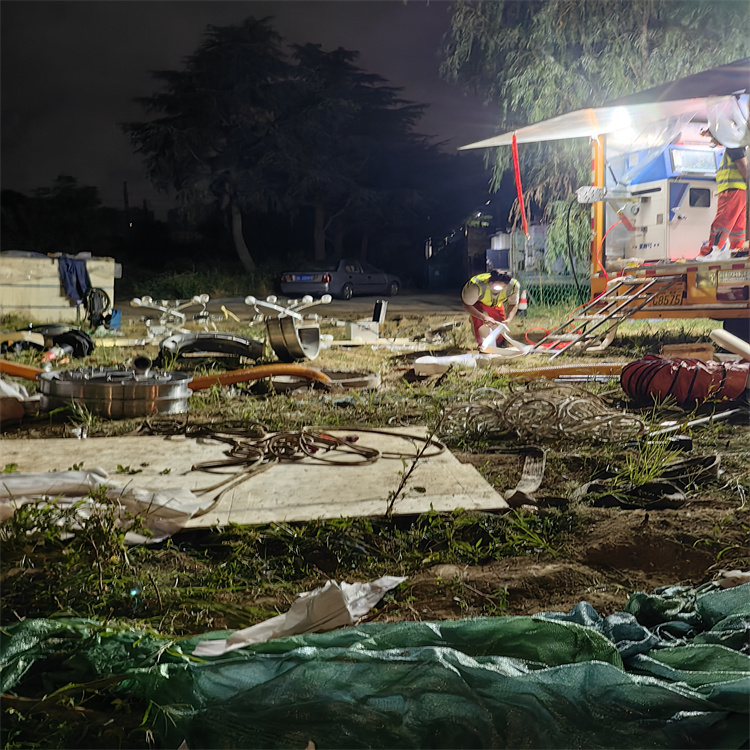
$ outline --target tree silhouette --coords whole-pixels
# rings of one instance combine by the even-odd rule
[[[281,38],[266,19],[247,18],[241,26],[208,27],[204,41],[195,53],[188,57],[183,71],[157,71],[152,75],[163,84],[163,91],[136,100],[157,117],[149,122],[127,123],[122,126],[137,151],[145,156],[149,179],[160,189],[174,188],[179,200],[196,222],[218,208],[231,231],[238,256],[246,270],[251,271],[257,266],[244,238],[242,211],[267,209],[278,202],[278,188],[273,183],[273,171],[268,169],[267,139],[281,115],[285,86],[291,72],[281,46]]]
[[[328,250],[326,239],[332,235],[338,251],[342,248],[344,234],[358,221],[360,232],[366,232],[367,225],[415,199],[414,195],[403,196],[407,187],[382,183],[382,165],[390,154],[402,153],[405,148],[429,150],[425,138],[411,131],[425,107],[406,101],[381,76],[365,72],[354,64],[360,53],[339,48],[328,53],[315,44],[293,45],[289,57],[282,52],[281,39],[267,20],[248,19],[241,26],[209,27],[203,44],[187,60],[183,71],[159,71],[153,75],[165,85],[162,92],[136,100],[157,117],[147,122],[123,124],[136,150],[145,156],[150,179],[161,189],[172,188],[196,221],[218,208],[232,232],[237,253],[246,270],[254,270],[256,262],[246,243],[247,232],[243,231],[243,215],[282,211],[292,216],[306,208],[313,213],[313,244],[316,258],[323,258]]]
[[[399,204],[394,198],[394,179],[388,180],[384,166],[391,156],[409,149],[424,148],[424,137],[413,133],[413,127],[424,113],[424,107],[399,98],[400,89],[390,86],[380,75],[367,73],[355,65],[360,53],[341,48],[325,53],[318,44],[293,45],[293,58],[296,63],[295,77],[296,117],[286,118],[279,130],[288,182],[287,200],[293,205],[306,205],[314,211],[314,247],[317,260],[326,256],[326,237],[332,229],[339,253],[344,232],[355,223],[364,233],[373,216],[382,221],[389,210],[396,210]]]

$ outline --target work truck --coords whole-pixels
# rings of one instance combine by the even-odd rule
[[[589,303],[572,312],[569,320],[538,343],[538,350],[549,350],[556,356],[565,351],[594,351],[606,347],[615,337],[618,324],[627,319],[709,318],[721,323],[725,329],[748,342],[750,338],[750,264],[747,247],[731,252],[727,249],[704,256],[700,254],[702,243],[708,239],[717,204],[716,174],[725,148],[749,147],[750,57],[594,108],[578,110],[463,147],[484,148],[570,138],[588,138],[591,145],[591,183],[577,190],[578,202],[591,205],[591,297]]]

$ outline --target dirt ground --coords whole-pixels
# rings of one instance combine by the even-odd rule
[[[545,477],[535,506],[521,509],[554,527],[554,539],[528,554],[504,557],[484,565],[434,564],[427,557],[417,573],[411,573],[406,588],[383,603],[368,619],[378,621],[451,619],[487,615],[526,615],[546,611],[568,611],[585,600],[603,616],[621,610],[632,593],[678,584],[692,586],[720,577],[722,571],[750,570],[748,485],[750,446],[750,425],[741,424],[714,426],[702,437],[696,429],[696,441],[691,456],[720,456],[719,472],[686,486],[686,499],[677,507],[599,507],[571,499],[574,489],[592,478],[605,458],[592,459],[593,447],[587,443],[555,446],[549,455]],[[361,355],[332,350],[324,351],[315,366],[358,370],[372,369],[384,374],[381,396],[388,399],[389,389],[409,381],[414,388],[421,385],[409,376],[409,362],[416,354],[375,353],[363,346]],[[471,451],[451,448],[460,461],[474,465],[500,493],[516,485],[520,474],[520,458],[489,451],[486,445]],[[289,587],[280,595],[229,597],[244,607],[260,607],[269,612],[285,610],[291,600]],[[295,585],[322,585],[325,576],[348,580],[347,571],[334,563],[331,567],[318,566],[319,580],[297,580]],[[465,342],[452,333],[452,340],[422,353],[456,353]],[[635,339],[640,354],[658,349],[659,340]],[[436,319],[419,319],[419,328],[429,329],[453,318],[446,316]],[[66,434],[62,423],[45,427],[47,437]],[[220,616],[209,621],[214,630],[233,625]],[[403,409],[415,424],[419,411],[405,402]],[[623,360],[623,351],[615,349],[606,359]],[[39,426],[27,430],[27,436],[42,437]],[[12,430],[3,436],[10,439],[23,436]],[[400,319],[393,328],[406,326],[412,321]],[[117,428],[120,435],[131,429],[132,425]],[[435,391],[441,387],[440,381],[433,381]],[[430,381],[420,384],[429,390]],[[381,574],[399,572],[384,569]]]
[[[484,566],[437,565],[411,580],[413,619],[450,619],[481,614],[486,610],[485,603],[505,590],[503,615],[527,615],[548,611],[568,612],[581,601],[588,602],[603,616],[622,610],[630,595],[638,591],[652,592],[656,588],[677,584],[692,586],[714,579],[722,571],[740,565],[746,569],[748,560],[747,537],[750,526],[750,510],[738,511],[734,503],[696,500],[677,510],[633,511],[614,509],[591,509],[585,515],[585,527],[571,538],[559,555],[542,554],[537,557],[513,557]]]

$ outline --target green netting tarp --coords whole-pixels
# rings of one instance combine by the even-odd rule
[[[217,657],[199,659],[190,654],[200,640],[228,637],[225,631],[177,641],[85,620],[28,620],[2,629],[2,692],[38,695],[40,682],[46,694],[65,685],[120,675],[122,679],[109,691],[153,701],[160,715],[153,728],[160,747],[219,748],[305,748],[311,740],[319,748],[749,748],[750,584],[723,590],[711,583],[699,589],[672,587],[632,596],[624,611],[603,618],[585,601],[568,613],[546,613],[531,617],[500,617],[442,622],[374,623],[328,633],[292,637],[255,645]]]

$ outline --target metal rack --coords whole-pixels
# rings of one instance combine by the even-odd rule
[[[642,278],[634,277],[622,277],[611,282],[603,293],[577,310],[566,322],[550,332],[529,351],[532,352],[552,352],[551,360],[573,349],[577,351],[601,351],[610,344],[620,323],[650,305],[659,306],[660,296],[670,294],[678,285],[681,289],[683,279],[681,275]]]

